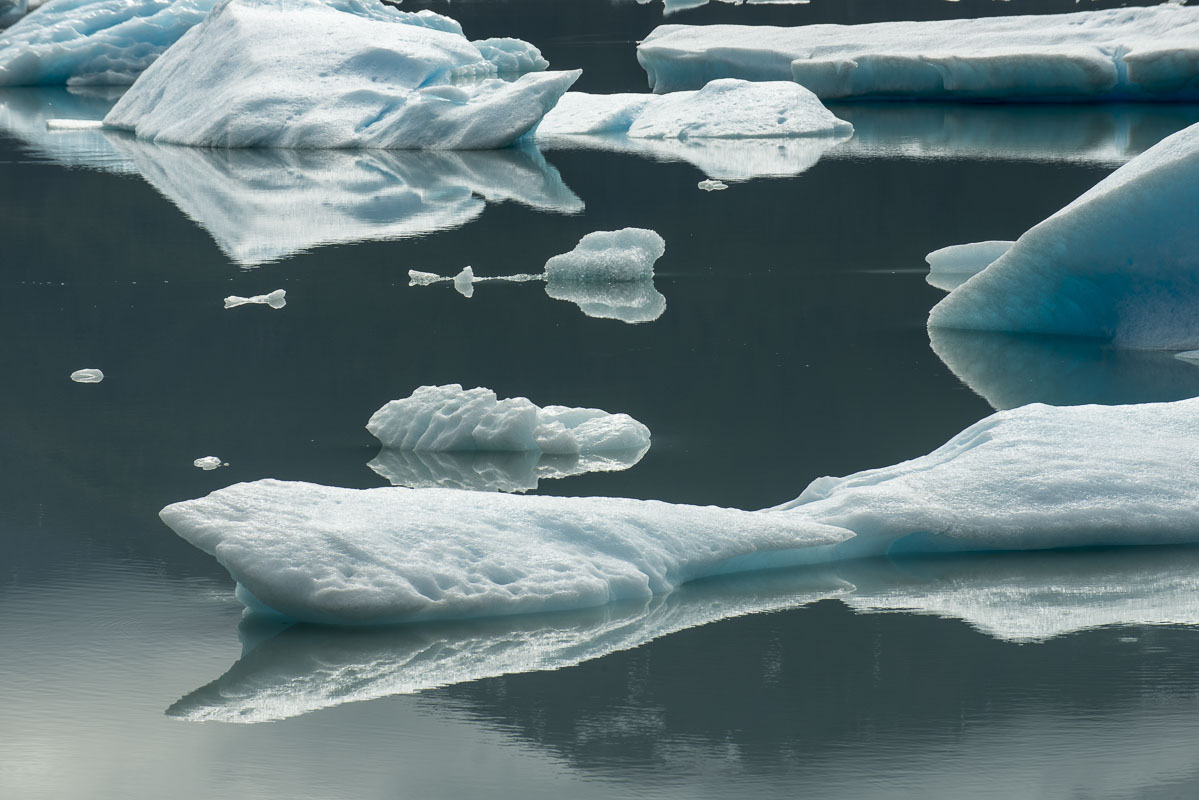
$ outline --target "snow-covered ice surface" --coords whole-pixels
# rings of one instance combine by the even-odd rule
[[[931,348],[959,380],[997,409],[1008,409],[1036,402],[1058,405],[1104,404],[1109,405],[1174,401],[1199,396],[1199,371],[1168,353],[1117,348],[1102,340],[935,328],[929,330]]]
[[[790,81],[756,82],[734,79],[712,80],[697,91],[682,91],[664,95],[626,94],[607,95],[567,92],[546,115],[538,127],[538,136],[586,135],[624,133],[632,138],[653,139],[738,138],[775,138],[830,135],[844,136],[852,133],[852,125],[838,118],[826,108],[812,92]]]
[[[50,0],[0,33],[0,86],[16,86],[78,84],[128,85],[186,32],[202,20],[213,6],[213,0]]]
[[[926,279],[929,284],[946,291],[951,291],[972,276],[988,266],[1005,253],[1015,243],[1010,241],[985,241],[960,245],[953,245],[934,251],[925,256],[931,270]]]
[[[347,624],[506,614],[575,608],[669,592],[688,581],[712,575],[891,554],[1190,543],[1199,540],[1199,456],[1193,424],[1199,400],[1138,405],[1055,407],[1036,404],[993,414],[924,457],[842,478],[817,478],[795,501],[757,512],[609,498],[557,498],[424,489],[353,490],[271,480],[240,484],[162,509],[161,518],[183,538],[216,557],[242,586],[241,595],[249,607],[266,607],[299,621]]]
[[[570,612],[361,630],[296,625],[268,638],[255,640],[253,624],[243,628],[244,654],[222,677],[175,702],[166,713],[186,720],[252,723],[298,716],[323,708],[507,674],[559,669],[641,645],[672,633],[743,615],[778,611],[833,597],[863,613],[900,611],[960,619],[989,636],[1015,642],[1039,642],[1074,632],[1109,626],[1199,624],[1199,550],[1192,548],[1145,548],[1137,549],[952,557],[859,562],[828,568],[764,572],[690,584],[671,594]]]
[[[509,452],[447,452],[413,451],[384,448],[367,466],[393,485],[411,488],[444,488],[480,491],[523,492],[535,490],[541,480],[558,479],[594,472],[622,471],[636,465],[650,448],[647,443],[641,447],[574,454],[549,455],[535,451]]]
[[[529,72],[511,81],[499,79],[497,65],[542,69],[547,65],[530,45],[511,40],[499,47],[493,39],[478,45],[467,40],[454,20],[427,12],[412,14],[366,0],[291,0],[284,6],[270,0],[220,0],[209,15],[144,72],[104,119],[107,125],[134,131],[139,138],[179,144],[224,147],[436,149],[485,149],[506,147],[533,127],[577,78],[580,72]]]
[[[725,25],[666,25],[656,28],[638,47],[638,60],[647,72],[651,89],[660,93],[698,88],[712,79],[730,77],[758,81],[795,80],[825,99],[887,97],[965,99],[1155,100],[1199,98],[1199,9],[1166,3],[1155,7],[1088,11],[1056,15],[994,17],[959,20],[781,27]]]
[[[70,379],[77,383],[100,383],[105,377],[101,370],[93,368],[86,368],[74,371],[70,375]]]
[[[1097,337],[1126,348],[1183,350],[1199,346],[1199,124],[1172,135],[1123,166],[1074,201],[1021,236],[1002,257],[952,291],[931,312],[928,326]]]
[[[465,391],[459,383],[440,386],[422,386],[405,398],[391,401],[373,414],[366,427],[381,442],[384,449],[431,452],[534,452],[555,455],[574,455],[594,452],[641,450],[649,446],[650,430],[627,414],[612,414],[598,409],[557,406],[539,407],[523,396],[499,400],[494,391],[480,387]]]
[[[224,298],[224,308],[228,309],[250,304],[266,305],[273,309],[280,309],[286,306],[286,290],[278,289],[265,294],[246,297],[234,295]]]

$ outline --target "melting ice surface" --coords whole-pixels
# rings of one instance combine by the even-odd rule
[[[0,86],[18,86],[60,84],[91,84],[128,85],[181,36],[203,19],[213,5],[213,0],[51,0],[0,33]]]
[[[930,454],[895,466],[815,481],[793,502],[759,512],[611,498],[565,498],[490,494],[438,489],[345,489],[268,480],[240,484],[162,509],[162,519],[183,538],[217,558],[241,585],[240,595],[249,607],[271,609],[294,620],[338,624],[362,624],[524,613],[576,608],[667,593],[697,578],[756,569],[825,563],[885,554],[1189,543],[1199,541],[1199,458],[1193,423],[1199,400],[1139,405],[1055,407],[1035,405],[999,412],[973,425]]]
[[[570,612],[361,630],[296,625],[263,640],[252,617],[243,624],[244,654],[221,678],[173,703],[167,714],[189,720],[252,723],[297,716],[327,707],[513,673],[565,668],[687,629],[738,616],[786,609],[833,597],[864,613],[901,611],[961,619],[987,635],[1014,642],[1038,642],[1087,629],[1120,625],[1199,625],[1199,551],[1194,548],[1141,548],[1117,550],[959,556],[847,563],[825,568],[766,572],[698,582],[671,594]]]
[[[1024,234],[994,262],[954,290],[930,312],[929,327],[1023,332],[1097,337],[1127,348],[1181,350],[1199,346],[1199,125],[1194,125],[1169,137],[1123,166],[1070,204]]]
[[[475,275],[472,267],[466,267],[453,278],[416,270],[409,270],[410,286],[426,286],[440,282],[451,281],[458,292],[468,298],[473,297],[475,283],[495,281],[526,282],[544,280],[546,293],[552,298],[575,303],[587,315],[594,318],[615,319],[632,324],[656,320],[665,310],[665,299],[653,285],[654,263],[665,253],[665,242],[656,232],[646,229],[626,228],[618,231],[595,232],[584,236],[571,252],[552,257],[546,264],[544,273],[481,277]]]
[[[539,72],[548,65],[532,45],[514,40],[468,41],[455,21],[429,12],[413,14],[367,0],[292,0],[282,5],[271,0],[220,0],[210,14],[148,68],[105,118],[106,125],[134,131],[139,138],[179,144],[221,147],[440,149],[485,149],[506,147],[535,125],[577,78],[580,72]],[[493,77],[502,69],[523,74],[512,82]]]
[[[698,88],[712,79],[732,77],[758,81],[795,80],[823,98],[886,97],[969,99],[1053,98],[1066,100],[1119,99],[1199,99],[1199,9],[1167,4],[1154,7],[1077,12],[1072,14],[998,17],[958,20],[785,27],[721,25],[660,25],[638,47],[638,59],[648,74],[651,89],[659,93]]]
[[[229,296],[224,299],[224,308],[228,309],[249,304],[255,304],[266,305],[273,309],[280,309],[286,306],[286,290],[278,289],[266,294],[249,297]]]

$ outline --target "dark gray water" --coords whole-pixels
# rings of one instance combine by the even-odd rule
[[[1199,120],[1196,107],[852,106],[836,110],[856,125],[856,139],[810,154],[715,150],[693,164],[678,154],[561,150],[452,155],[232,153],[153,147],[101,132],[47,134],[45,117],[102,115],[108,98],[15,90],[0,94],[0,364],[5,425],[0,433],[0,796],[7,797],[772,797],[1189,797],[1199,793],[1195,548],[907,560],[703,583],[649,603],[558,615],[365,632],[245,627],[226,572],[157,521],[158,508],[242,480],[272,477],[351,487],[386,485],[367,465],[377,449],[363,425],[374,410],[424,384],[484,385],[502,395],[630,413],[653,430],[652,450],[632,469],[541,481],[542,494],[628,496],[756,509],[792,499],[811,479],[890,464],[923,454],[993,410],[1028,403],[1142,402],[1199,396],[1199,368],[1163,355],[1117,353],[1097,344],[975,334],[927,336],[924,319],[942,293],[925,283],[924,254],[948,244],[1015,237],[1161,137]],[[595,319],[536,284],[480,284],[468,301],[447,285],[408,287],[409,268],[452,275],[468,263],[479,276],[532,272],[590,231],[651,227],[668,243],[654,282],[667,307],[653,323]],[[521,35],[541,45],[555,66],[585,65],[592,90],[637,90],[631,44],[661,20],[660,5],[513,2],[430,4],[461,18],[471,36]],[[707,6],[670,21],[858,21],[891,17],[902,3],[815,3],[804,7]],[[912,17],[1030,10],[1013,3],[911,4]],[[711,194],[696,190],[704,170],[746,168],[765,176]],[[287,307],[223,309],[222,297],[287,289]],[[66,377],[83,366],[103,369],[104,383],[79,386]],[[191,460],[216,454],[230,466],[204,473]],[[414,190],[421,202],[394,200],[398,186]]]

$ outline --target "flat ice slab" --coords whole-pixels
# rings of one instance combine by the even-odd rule
[[[181,36],[204,18],[213,5],[213,0],[51,0],[22,18],[0,34],[0,86],[83,84],[128,85]]]
[[[367,0],[292,0],[282,5],[271,0],[220,0],[209,15],[149,68],[104,119],[107,125],[132,130],[141,138],[190,145],[221,147],[440,149],[488,149],[506,147],[533,127],[577,78],[580,72],[529,72],[512,81],[498,80],[499,65],[542,70],[547,64],[531,45],[514,40],[467,41],[454,21],[428,12],[413,14]]]
[[[536,133],[540,137],[621,133],[639,139],[774,138],[851,134],[854,126],[832,115],[812,92],[790,81],[756,82],[733,79],[712,80],[698,91],[680,91],[665,95],[625,94],[602,95],[567,92],[541,122]]]
[[[1194,125],[1167,138],[1121,167],[1073,202],[1022,235],[1000,258],[948,294],[930,313],[929,327],[1026,332],[1102,338],[1126,348],[1177,350],[1199,348],[1199,125]]]
[[[1151,7],[1078,12],[1073,14],[996,17],[959,20],[786,27],[723,25],[692,26],[668,25],[657,27],[638,47],[638,60],[647,71],[651,89],[659,93],[698,88],[714,78],[739,78],[758,81],[795,80],[824,99],[888,97],[958,99],[1154,100],[1199,98],[1199,9],[1167,4]]]
[[[818,478],[794,501],[759,513],[611,498],[551,498],[431,489],[354,490],[268,480],[239,484],[162,510],[162,520],[187,540],[216,557],[242,586],[241,596],[249,606],[269,608],[299,621],[362,624],[442,617],[466,617],[575,608],[668,592],[689,580],[723,573],[838,561],[885,554],[1189,543],[1199,541],[1199,471],[1192,469],[1199,440],[1194,423],[1199,400],[1128,406],[1024,407],[986,417],[925,457],[841,478]]]

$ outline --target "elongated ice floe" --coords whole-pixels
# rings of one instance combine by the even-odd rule
[[[214,0],[51,0],[0,33],[0,86],[83,84],[128,85],[186,32],[202,20],[212,7]]]
[[[493,58],[520,68],[547,66],[531,46],[513,40],[502,46],[491,39],[480,46],[467,40],[453,21],[435,14],[412,14],[366,0],[291,0],[283,5],[269,0],[219,0],[209,15],[148,68],[105,118],[106,125],[134,131],[139,138],[179,144],[221,147],[440,149],[489,149],[507,146],[534,126],[576,79],[580,72],[529,72],[510,82],[494,77],[499,71]]]
[[[73,382],[80,383],[97,383],[102,382],[105,376],[101,370],[93,368],[86,368],[72,372],[70,378]]]
[[[851,134],[854,126],[833,115],[812,92],[791,81],[756,82],[734,79],[712,80],[697,91],[683,91],[662,95],[628,94],[601,95],[567,92],[539,124],[537,136],[552,136],[624,133],[632,138],[648,139],[745,138],[775,138]]]
[[[1182,350],[1199,347],[1199,124],[1172,135],[1121,167],[1079,198],[1022,235],[1002,256],[950,293],[930,312],[929,327],[1009,331],[1096,337],[1126,348]]]
[[[651,89],[659,93],[698,88],[712,79],[732,77],[760,81],[794,80],[824,98],[918,97],[952,99],[1048,99],[1071,100],[1116,99],[1146,100],[1199,98],[1199,9],[1166,4],[1154,7],[1118,9],[1055,15],[995,17],[959,20],[786,27],[719,25],[696,26],[666,25],[655,29],[638,47],[638,59],[647,72]]]
[[[224,308],[228,309],[250,304],[266,305],[273,309],[280,309],[286,306],[286,290],[278,289],[265,294],[248,297],[233,295],[224,298]]]
[[[758,512],[609,498],[562,498],[490,494],[437,489],[345,489],[269,480],[240,484],[162,509],[162,519],[183,538],[216,557],[241,585],[245,603],[310,622],[359,624],[542,611],[581,607],[669,592],[688,581],[712,575],[891,554],[1187,543],[1199,541],[1199,474],[1194,421],[1199,400],[1129,406],[1025,407],[995,414],[974,425],[928,455],[890,467],[815,481],[793,502]]]

